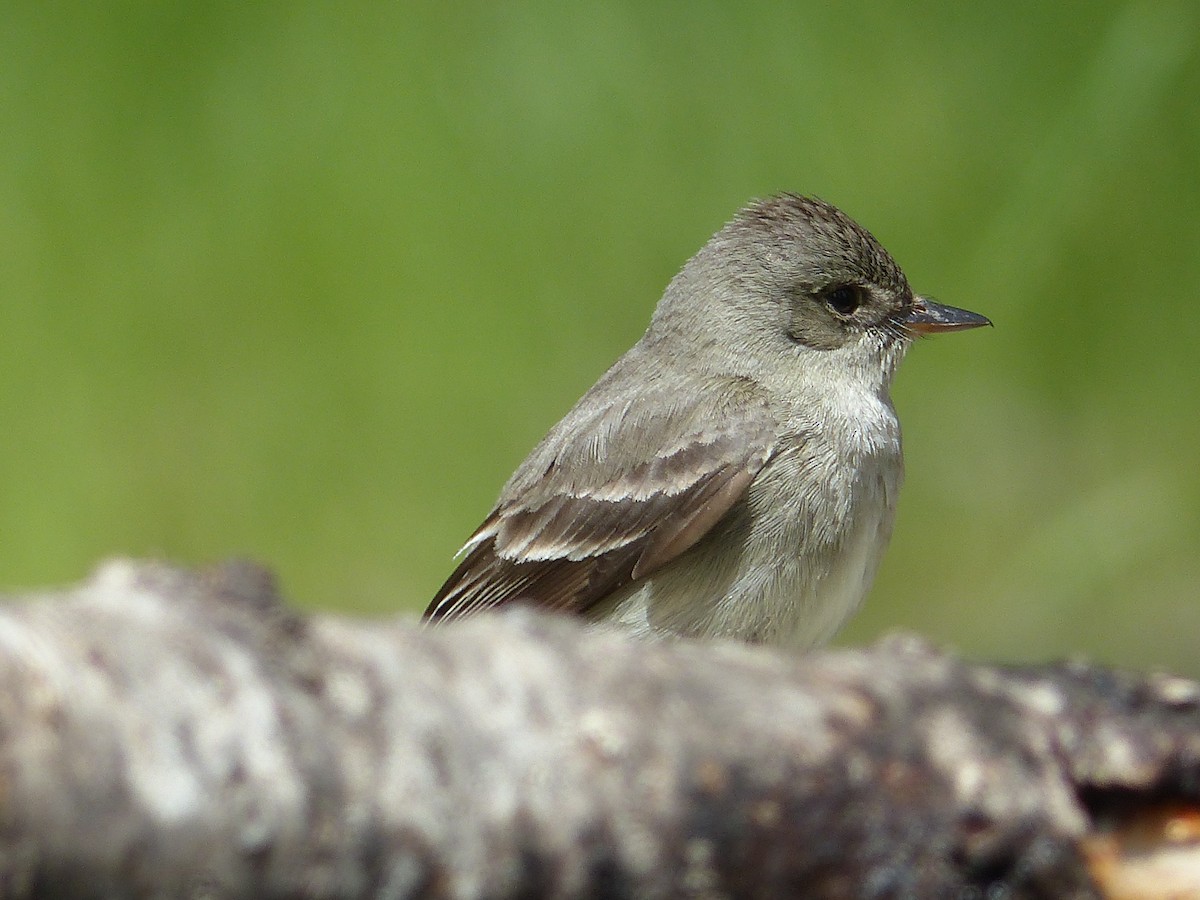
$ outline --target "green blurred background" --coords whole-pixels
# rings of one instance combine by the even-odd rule
[[[109,555],[161,556],[191,564],[244,554],[271,564],[297,603],[367,614],[422,608],[510,472],[540,436],[642,331],[659,293],[678,267],[747,199],[784,189],[815,193],[847,209],[892,249],[918,290],[992,316],[996,329],[922,342],[902,367],[894,395],[905,425],[909,474],[892,547],[867,607],[839,640],[859,643],[895,626],[915,629],[974,656],[1018,661],[1073,655],[1200,675],[1200,468],[1197,464],[1200,310],[1200,3],[659,3],[625,1],[596,6],[557,4],[82,3],[5,5],[0,24],[0,583],[9,588],[73,581]]]

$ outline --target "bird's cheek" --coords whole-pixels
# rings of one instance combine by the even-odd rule
[[[847,337],[842,328],[827,317],[819,315],[817,311],[804,309],[793,309],[788,325],[787,332],[792,341],[807,347],[820,350],[833,350],[846,344]]]

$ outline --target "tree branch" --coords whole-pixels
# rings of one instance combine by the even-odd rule
[[[867,650],[818,653],[799,659],[731,644],[651,644],[520,610],[441,628],[293,614],[277,598],[269,574],[244,563],[197,575],[158,565],[114,561],[77,589],[0,607],[0,895],[23,896],[413,897],[986,897],[1148,896],[1135,890],[1200,889],[1200,686],[1171,676],[1132,676],[1078,664],[1016,669],[964,664],[910,637],[891,638]]]

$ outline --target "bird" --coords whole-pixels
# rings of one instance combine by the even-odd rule
[[[649,638],[727,638],[802,652],[827,642],[859,606],[869,589],[891,534],[903,472],[901,429],[889,392],[898,364],[918,336],[992,325],[986,317],[914,294],[899,265],[868,231],[836,207],[813,196],[782,193],[744,205],[677,273],[658,302],[645,333],[544,437],[506,482],[493,509],[459,552],[460,563],[427,606],[426,620],[443,623],[516,602],[581,617]]]

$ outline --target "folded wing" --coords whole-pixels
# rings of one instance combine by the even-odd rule
[[[609,594],[656,571],[695,545],[730,509],[745,492],[772,452],[776,430],[763,396],[751,383],[737,380],[703,392],[702,398],[689,403],[678,400],[683,392],[656,393],[629,398],[588,397],[551,432],[512,477],[496,507],[465,547],[463,560],[432,601],[425,615],[433,619],[452,619],[514,601],[583,614]]]

